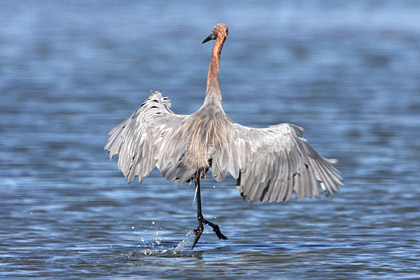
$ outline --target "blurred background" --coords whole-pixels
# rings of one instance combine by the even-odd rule
[[[0,277],[61,278],[107,277],[130,279],[145,276],[152,278],[217,278],[221,279],[272,278],[384,278],[413,279],[418,277],[420,203],[420,1],[217,1],[0,1]],[[103,148],[109,131],[136,110],[149,95],[149,89],[160,90],[172,100],[172,109],[178,114],[191,114],[202,105],[212,43],[200,44],[217,22],[229,25],[229,35],[222,53],[220,81],[225,111],[234,121],[247,126],[262,127],[286,121],[305,127],[304,137],[324,156],[337,159],[346,184],[334,198],[252,205],[242,201],[232,179],[216,184],[210,177],[204,182],[203,199],[204,215],[218,224],[229,240],[220,242],[208,227],[195,250],[181,242],[196,225],[193,187],[186,184],[177,187],[155,171],[140,185],[137,180],[128,186],[115,161],[110,162]]]

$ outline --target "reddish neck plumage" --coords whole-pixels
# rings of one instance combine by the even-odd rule
[[[207,82],[206,95],[206,99],[211,96],[215,96],[219,98],[221,101],[221,92],[220,90],[218,77],[221,51],[223,47],[224,42],[226,38],[225,36],[219,36],[216,40],[213,48],[211,60],[208,73]]]

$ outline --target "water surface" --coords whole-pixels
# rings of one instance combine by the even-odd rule
[[[415,1],[351,1],[301,1],[231,2],[222,6],[222,1],[183,3],[159,1],[148,4],[127,2],[78,1],[8,2],[0,2],[0,182],[0,278],[113,278],[134,279],[143,278],[288,279],[355,279],[418,279],[420,247],[420,190],[419,186],[420,154],[420,4]],[[114,162],[110,163],[103,149],[108,131],[130,114],[149,96],[149,89],[162,90],[172,101],[173,111],[189,115],[202,105],[211,45],[201,43],[217,22],[225,22],[231,30],[222,55],[220,78],[225,111],[235,121],[247,126],[260,127],[283,122],[289,122],[305,127],[304,137],[325,157],[337,158],[346,184],[335,197],[282,203],[250,204],[243,202],[231,178],[221,183],[208,179],[203,182],[203,210],[206,217],[218,224],[229,240],[220,242],[208,226],[194,251],[190,249],[191,230],[196,227],[193,185],[184,184],[178,187],[155,172],[141,184],[136,181],[128,186]]]

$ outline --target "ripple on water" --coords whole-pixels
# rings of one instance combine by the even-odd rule
[[[303,5],[290,1],[268,1],[266,6],[252,1],[214,1],[212,7],[223,6],[216,21],[207,2],[152,1],[117,3],[58,1],[1,1],[0,56],[0,199],[0,278],[78,279],[82,278],[221,279],[378,279],[419,279],[420,231],[420,175],[420,110],[418,74],[420,39],[419,4],[415,1],[350,1],[307,2]],[[197,225],[193,186],[186,184],[179,186],[165,181],[156,170],[140,184],[136,181],[128,186],[114,160],[111,164],[103,149],[108,131],[135,110],[149,94],[148,89],[162,90],[172,101],[172,109],[179,114],[190,114],[202,105],[210,46],[199,43],[218,20],[229,24],[230,34],[223,51],[220,76],[225,111],[235,122],[254,127],[289,122],[305,127],[304,136],[324,156],[337,159],[346,184],[335,197],[273,204],[249,204],[242,201],[232,178],[217,184],[210,178],[203,181],[203,215],[218,224],[228,240],[219,240],[208,226],[192,251],[192,231]]]

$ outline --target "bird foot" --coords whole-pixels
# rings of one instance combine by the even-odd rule
[[[223,235],[218,225],[213,223],[212,223],[209,221],[203,218],[203,222],[208,225],[212,227],[214,232],[215,232],[219,239],[225,240],[229,239],[224,235]]]
[[[212,227],[218,238],[223,240],[227,240],[228,238],[223,234],[222,233],[218,225],[211,222],[205,219],[202,216],[198,218],[199,224],[199,226],[195,229],[194,230],[195,238],[193,243],[192,248],[193,249],[200,238],[203,232],[204,228],[203,223],[204,223]]]

